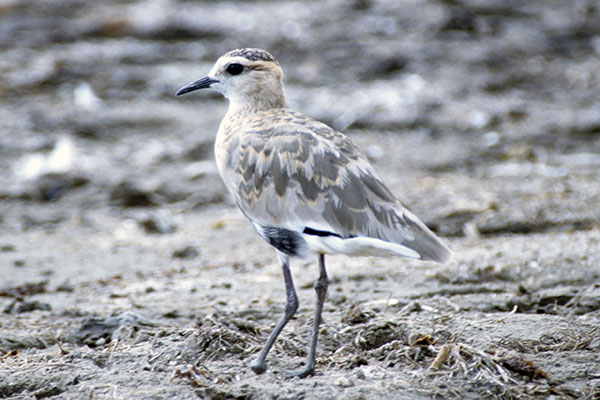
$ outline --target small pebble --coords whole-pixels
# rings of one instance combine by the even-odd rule
[[[345,377],[341,377],[337,379],[334,382],[335,385],[341,387],[350,387],[354,386],[354,385],[353,381]]]

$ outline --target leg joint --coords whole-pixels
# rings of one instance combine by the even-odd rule
[[[327,289],[329,285],[329,280],[326,278],[320,278],[316,280],[315,280],[313,285],[314,289],[318,291]]]
[[[295,295],[293,296],[288,296],[288,297],[285,308],[285,313],[287,314],[291,314],[291,315],[295,314],[298,309],[299,305],[299,301]]]

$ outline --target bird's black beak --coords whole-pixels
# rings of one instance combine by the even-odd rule
[[[207,76],[203,78],[181,88],[176,92],[176,96],[179,96],[189,92],[191,92],[199,89],[210,88],[211,85],[220,82]]]

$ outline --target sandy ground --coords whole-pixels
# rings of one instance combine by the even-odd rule
[[[10,1],[0,2],[0,398],[23,399],[431,399],[600,399],[600,7],[593,1],[447,1],[205,2],[165,0],[87,2],[82,0]],[[227,104],[217,94],[205,92],[175,99],[174,91],[205,74],[219,54],[244,45],[271,50],[283,66],[290,106],[344,131],[364,149],[394,193],[449,243],[457,257],[451,265],[439,265],[400,259],[327,257],[331,284],[322,324],[316,376],[290,380],[281,370],[302,366],[312,322],[314,263],[292,264],[301,306],[270,354],[268,372],[257,377],[247,368],[282,313],[286,299],[274,251],[257,237],[226,194],[214,164],[211,145]]]

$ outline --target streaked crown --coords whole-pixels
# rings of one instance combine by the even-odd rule
[[[236,49],[228,52],[222,57],[241,57],[246,59],[250,61],[261,61],[276,62],[273,56],[268,52],[264,50],[256,48],[242,48],[240,49]]]

